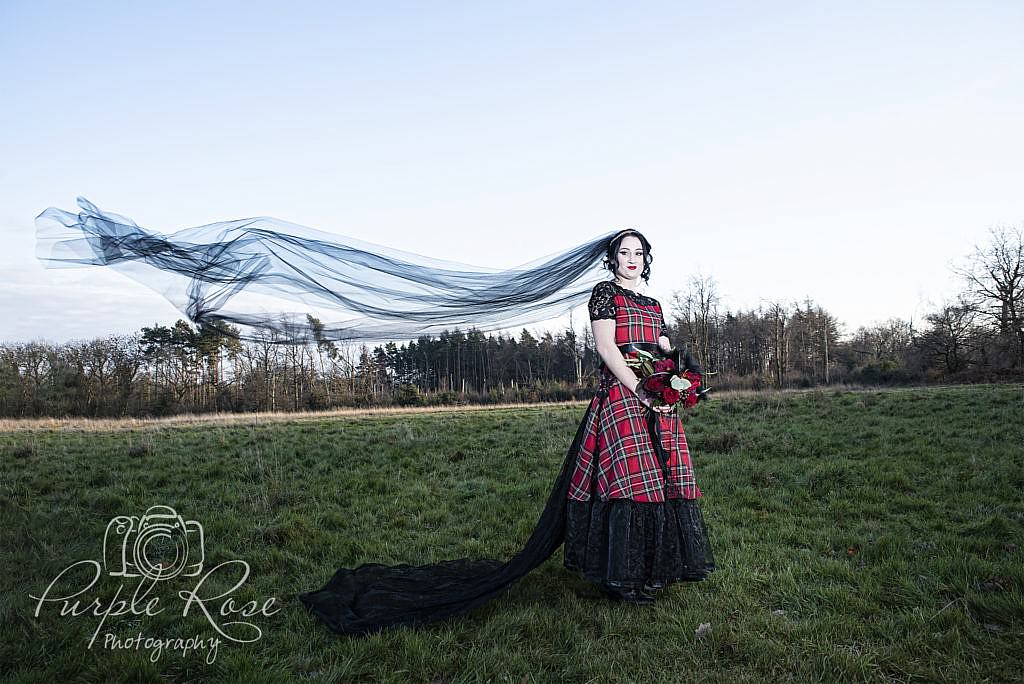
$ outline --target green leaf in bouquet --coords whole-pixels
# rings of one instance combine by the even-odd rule
[[[650,359],[644,359],[642,368],[643,368],[645,375],[652,375],[654,372],[654,365]]]

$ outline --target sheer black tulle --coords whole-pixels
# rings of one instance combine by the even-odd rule
[[[587,422],[585,418],[580,423],[556,481],[535,528],[522,550],[508,561],[464,558],[420,566],[365,564],[354,569],[340,568],[320,590],[299,595],[302,602],[333,631],[342,634],[360,634],[398,626],[416,626],[458,615],[481,605],[504,591],[513,583],[549,558],[563,542],[568,491],[576,454],[584,435]]]
[[[601,259],[614,232],[512,269],[500,270],[439,260],[337,234],[323,232],[270,217],[226,221],[185,229],[166,235],[141,228],[131,219],[101,210],[83,198],[78,198],[79,212],[74,213],[51,207],[37,217],[37,257],[49,268],[107,265],[156,290],[198,326],[228,323],[240,328],[239,337],[285,343],[336,340],[384,341],[413,339],[461,327],[474,327],[482,332],[510,329],[556,318],[585,302],[602,271]]]

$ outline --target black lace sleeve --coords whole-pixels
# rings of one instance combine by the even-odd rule
[[[615,294],[610,281],[604,281],[594,286],[588,305],[590,320],[605,319],[614,319],[616,316],[616,304],[614,300]]]
[[[660,317],[660,331],[659,336],[669,337],[668,327],[666,322],[662,308],[659,301],[657,305]]]

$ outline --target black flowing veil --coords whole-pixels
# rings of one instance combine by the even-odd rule
[[[158,291],[200,328],[211,326],[244,339],[285,343],[414,339],[464,324],[485,332],[553,319],[586,302],[604,269],[600,262],[615,231],[513,269],[499,270],[443,261],[267,217],[224,221],[164,234],[142,228],[129,218],[103,211],[81,197],[77,214],[52,207],[37,216],[37,257],[49,268],[108,266]],[[569,480],[587,420],[583,417],[537,525],[521,551],[507,561],[462,558],[422,566],[366,564],[354,569],[342,568],[320,589],[299,595],[302,602],[336,633],[359,634],[402,625],[415,626],[457,615],[485,603],[546,560],[563,542]],[[290,308],[299,303],[306,311]]]
[[[568,491],[576,453],[585,434],[587,419],[582,419],[547,502],[531,535],[521,550],[508,561],[463,558],[419,566],[366,564],[354,569],[340,568],[321,589],[300,595],[301,601],[333,631],[342,634],[361,634],[399,626],[416,626],[445,619],[463,613],[486,603],[549,558],[563,543]]]
[[[132,219],[101,210],[80,196],[78,213],[50,207],[36,217],[36,257],[48,268],[107,266],[157,291],[199,327],[211,326],[244,339],[285,343],[336,341],[382,342],[409,340],[470,325],[481,332],[507,330],[556,318],[586,302],[603,269],[600,262],[613,232],[513,268],[502,270],[441,260],[269,217],[222,221],[165,234],[139,227]],[[446,237],[437,235],[438,250],[446,247]]]

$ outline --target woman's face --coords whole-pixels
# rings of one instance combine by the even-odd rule
[[[642,242],[636,236],[630,235],[623,238],[620,243],[616,255],[616,274],[620,277],[633,280],[639,278],[644,266],[644,256]]]

